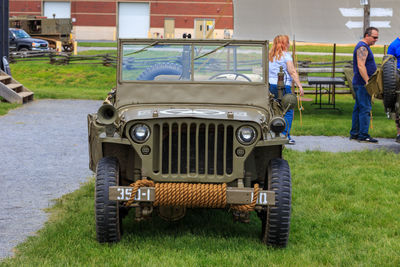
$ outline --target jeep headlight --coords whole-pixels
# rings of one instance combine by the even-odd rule
[[[32,47],[40,47],[40,44],[38,43],[32,42]]]
[[[255,141],[257,134],[256,130],[251,126],[241,126],[237,131],[236,135],[239,142],[244,145],[249,145],[253,143]]]
[[[147,125],[143,124],[136,124],[130,128],[130,135],[133,140],[138,143],[143,143],[148,140],[148,139],[150,136],[150,129]]]

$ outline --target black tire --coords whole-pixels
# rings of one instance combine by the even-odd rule
[[[178,64],[174,63],[158,63],[148,68],[142,73],[141,73],[137,79],[138,80],[154,80],[157,76],[162,75],[182,75],[182,66]]]
[[[394,57],[390,57],[387,62],[383,65],[382,69],[383,71],[383,98],[384,106],[386,110],[393,110],[395,106],[396,100],[397,75],[397,65],[396,58]]]
[[[27,57],[28,53],[29,53],[29,49],[25,47],[23,47],[21,48],[17,51],[21,53],[19,54],[23,57]]]
[[[262,221],[262,233],[261,238],[263,243],[269,246],[279,248],[283,248],[287,246],[289,236],[291,208],[291,175],[289,166],[286,160],[280,159],[272,159],[269,164],[267,174],[265,188],[275,192],[275,206],[268,206],[267,210],[261,212],[260,217]]]
[[[118,185],[119,181],[119,164],[117,159],[113,157],[104,157],[98,163],[96,172],[95,195],[95,216],[97,240],[101,243],[106,243],[119,242],[121,238],[122,224],[122,216],[120,216],[119,205],[117,201],[110,201],[108,196],[109,192],[109,187]]]

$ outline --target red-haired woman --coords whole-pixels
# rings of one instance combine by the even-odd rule
[[[279,35],[274,38],[273,44],[269,53],[269,75],[270,91],[276,98],[278,95],[277,85],[278,75],[281,66],[283,68],[284,74],[285,89],[284,94],[291,93],[291,86],[293,79],[299,89],[300,95],[304,95],[304,91],[300,82],[299,77],[293,63],[291,54],[288,51],[290,47],[289,38],[287,35]],[[295,142],[290,135],[290,131],[293,119],[294,111],[295,110],[291,109],[286,112],[285,116],[284,116],[287,124],[286,128],[283,134],[287,136],[289,140],[289,144],[295,144]]]

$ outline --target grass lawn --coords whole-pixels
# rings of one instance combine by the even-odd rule
[[[125,231],[121,242],[113,245],[102,245],[97,243],[95,236],[93,191],[94,183],[93,178],[80,189],[57,200],[55,206],[50,209],[51,219],[39,233],[18,246],[16,256],[2,262],[1,266],[125,266],[129,265],[146,266],[331,266],[400,266],[400,210],[398,209],[400,185],[399,175],[400,171],[400,155],[381,151],[367,151],[347,153],[309,152],[297,152],[285,149],[284,156],[291,165],[293,184],[293,196],[291,229],[289,245],[286,249],[279,250],[267,248],[259,242],[261,227],[259,219],[254,213],[250,224],[233,223],[230,214],[222,210],[190,210],[184,219],[175,223],[165,222],[154,216],[151,221],[141,222],[133,222],[133,211],[126,217],[123,223]]]
[[[296,51],[303,52],[318,52],[333,53],[333,44],[324,46],[312,45],[307,45],[297,44],[296,47]],[[336,48],[336,53],[348,53],[352,54],[354,50],[355,45],[353,46],[347,46],[337,45]],[[371,46],[371,49],[374,54],[384,54],[384,46],[378,46],[380,45],[376,46]]]
[[[117,47],[117,42],[78,42],[78,46],[81,47]]]
[[[315,105],[313,104],[315,97],[314,95],[306,95],[305,97],[313,101],[308,101],[302,102],[304,109],[301,113],[301,122],[300,119],[300,112],[296,107],[295,112],[295,116],[292,127],[291,135],[309,135],[340,136],[349,136],[349,132],[351,128],[351,119],[354,101],[351,95],[336,95],[336,106],[339,110],[327,109],[319,109],[319,105]],[[384,110],[383,104],[381,100],[375,100],[372,106],[372,113],[373,117],[372,124],[373,129],[370,128],[369,133],[374,137],[378,137],[395,138],[396,134],[396,129],[394,121],[388,119]],[[323,103],[328,102],[327,95],[322,98]]]
[[[13,104],[5,102],[0,102],[0,111],[0,116],[3,115],[7,114],[9,110],[17,107],[21,105],[15,104]],[[1,96],[0,98],[0,101],[2,100]]]
[[[35,93],[35,99],[49,98],[60,99],[66,98],[71,99],[104,99],[111,88],[115,87],[116,73],[116,68],[104,66],[100,64],[80,64],[58,65],[50,65],[48,61],[38,62],[21,62],[11,65],[13,77]],[[90,50],[87,54],[93,53]]]

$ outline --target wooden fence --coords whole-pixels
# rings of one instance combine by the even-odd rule
[[[15,63],[21,61],[49,61],[50,64],[64,65],[71,64],[101,64],[105,66],[111,66],[116,67],[117,61],[117,57],[113,55],[108,54],[94,55],[80,55],[76,56],[69,53],[60,52],[44,51],[22,51],[17,52],[10,52],[9,58],[11,63]]]

